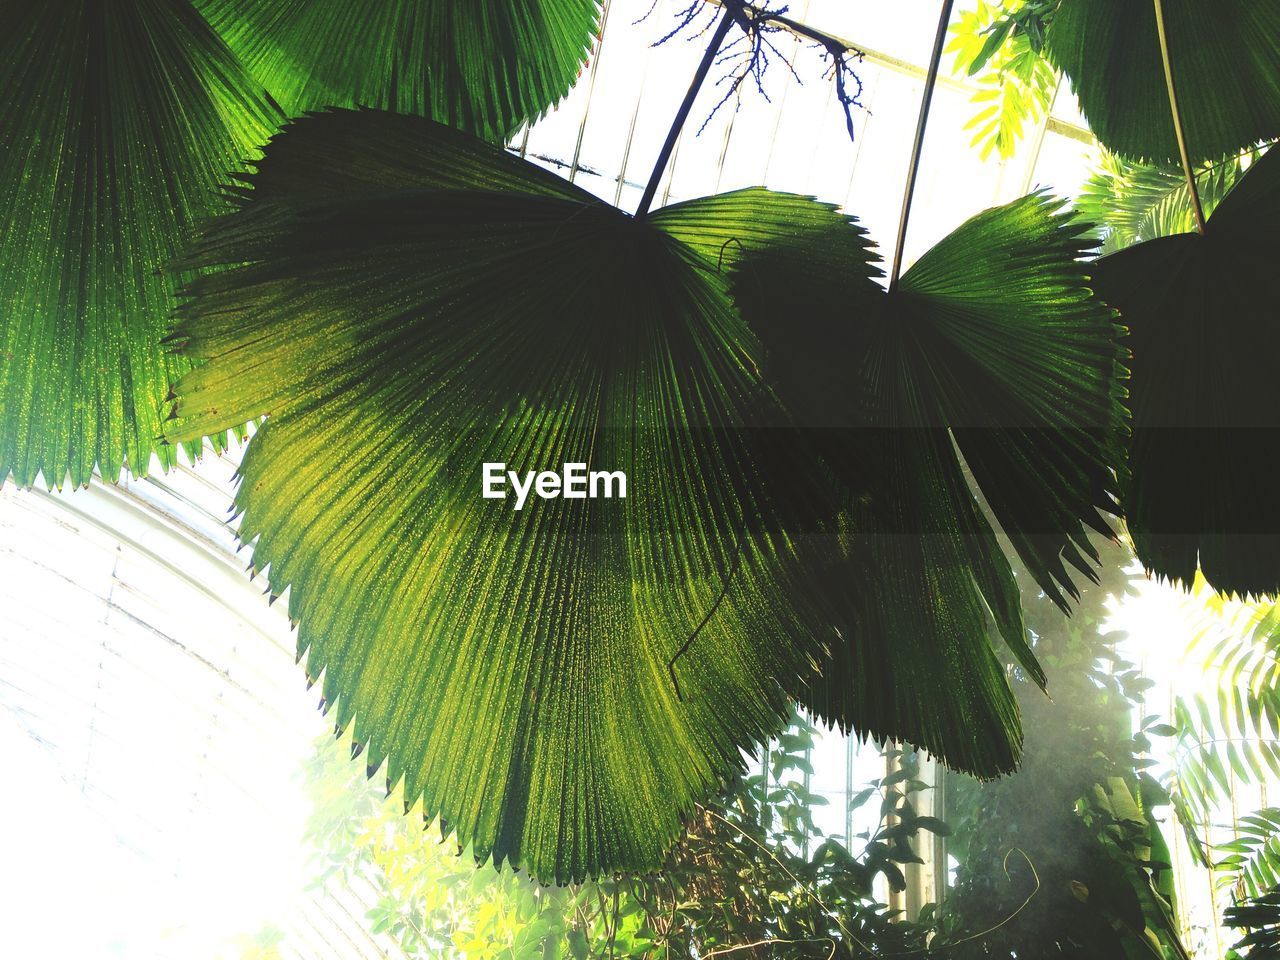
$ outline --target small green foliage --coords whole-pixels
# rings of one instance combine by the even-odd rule
[[[1191,198],[1185,175],[1179,166],[1173,163],[1147,164],[1128,161],[1113,154],[1106,153],[1077,198],[1074,205],[1083,218],[1099,225],[1100,254],[1105,255],[1151,239],[1194,231],[1195,223]],[[1251,149],[1242,153],[1201,164],[1195,171],[1197,191],[1207,217],[1261,155],[1259,150]]]
[[[1242,939],[1234,946],[1227,960],[1243,957],[1247,960],[1276,960],[1280,955],[1280,887],[1274,887],[1265,892],[1233,906],[1226,911],[1225,922],[1226,926],[1244,931]]]
[[[956,884],[940,912],[937,945],[948,959],[1017,957],[1021,960],[1088,960],[1125,957],[1185,958],[1172,915],[1172,869],[1155,811],[1169,803],[1163,788],[1146,771],[1147,731],[1133,732],[1133,719],[1145,690],[1144,678],[1117,654],[1118,635],[1103,632],[1109,598],[1127,591],[1126,552],[1113,545],[1105,548],[1105,577],[1098,585],[1086,585],[1074,615],[1068,621],[1025,580],[1023,597],[1038,656],[1045,666],[1053,699],[1047,699],[1024,680],[1016,685],[1026,718],[1027,754],[1018,773],[986,785],[955,775],[947,780],[947,802],[953,833],[947,849],[959,862]]]
[[[1003,3],[980,0],[975,9],[963,11],[951,27],[951,37],[945,52],[954,55],[953,69],[957,74],[974,78],[981,88],[971,98],[977,109],[965,127],[974,130],[972,145],[978,148],[984,160],[996,152],[1001,159],[1011,158],[1030,127],[1041,122],[1051,108],[1059,77],[1042,53],[1045,25],[1057,2],[1022,2],[1015,0]]]
[[[1235,802],[1237,791],[1245,785],[1270,783],[1280,776],[1280,630],[1280,609],[1269,602],[1253,603],[1217,597],[1201,582],[1187,604],[1198,609],[1200,622],[1189,655],[1205,674],[1207,692],[1179,696],[1175,703],[1173,725],[1167,728],[1174,738],[1175,763],[1168,779],[1174,807],[1193,854],[1216,874],[1221,885],[1233,887],[1250,896],[1260,896],[1280,882],[1280,810],[1268,807],[1234,818],[1231,840],[1209,846],[1204,837],[1204,825],[1213,821],[1218,808]]]
[[[671,851],[660,873],[560,887],[543,887],[522,875],[475,866],[474,859],[422,822],[420,806],[405,814],[401,790],[386,796],[365,778],[364,763],[351,760],[343,740],[321,739],[305,774],[313,805],[307,837],[315,852],[316,887],[372,884],[368,930],[389,938],[412,960],[545,960],[548,956],[586,960],[696,960],[714,950],[758,945],[768,951],[785,944],[790,958],[867,957],[866,948],[886,953],[923,948],[925,929],[894,917],[871,893],[878,875],[900,887],[902,864],[919,860],[911,846],[921,831],[946,832],[945,823],[915,814],[913,799],[921,787],[915,753],[894,750],[899,773],[873,781],[854,800],[880,812],[878,828],[858,838],[826,837],[815,826],[812,811],[826,801],[807,787],[815,728],[799,715],[768,751],[767,769],[739,779],[722,798],[699,809],[684,840]]]

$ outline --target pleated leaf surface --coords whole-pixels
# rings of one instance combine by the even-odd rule
[[[1280,4],[1274,0],[1162,0],[1171,67],[1192,161],[1215,159],[1280,135]],[[1154,4],[1148,0],[1065,0],[1056,11],[1045,42],[1051,59],[1069,76],[1091,129],[1110,150],[1136,160],[1177,161],[1179,156],[1158,36]]]
[[[1041,588],[1065,607],[1074,589],[1066,565],[1089,571],[1088,528],[1106,528],[1101,514],[1114,504],[1112,473],[1120,459],[1117,348],[1110,312],[1090,298],[1082,262],[1084,229],[1057,211],[1059,203],[1036,194],[976,216],[926,254],[888,294],[875,281],[874,253],[861,230],[818,230],[791,245],[744,257],[735,274],[735,295],[766,348],[766,372],[812,447],[845,486],[849,498],[837,550],[815,540],[814,585],[834,633],[830,660],[802,699],[820,715],[859,732],[907,740],[966,770],[991,777],[1014,766],[1022,743],[1017,707],[992,641],[998,633],[1033,680],[1044,682],[1022,622],[1016,581],[998,540],[966,478],[966,465],[991,512]]]
[[[426,116],[492,139],[503,139],[524,121],[536,119],[569,91],[582,69],[599,27],[599,0],[383,0],[355,3],[344,0],[196,0],[196,5],[291,116],[327,107],[367,106]]]
[[[760,467],[756,427],[780,417],[756,370],[757,342],[730,303],[726,281],[698,248],[676,239],[656,221],[640,222],[536,167],[444,126],[408,115],[338,111],[293,122],[270,144],[238,212],[212,224],[193,254],[193,265],[234,265],[193,283],[174,334],[175,348],[205,361],[177,384],[172,436],[180,439],[266,413],[245,457],[238,495],[242,532],[300,624],[299,645],[343,726],[351,720],[373,768],[387,759],[389,775],[479,852],[556,882],[656,866],[694,805],[742,767],[741,750],[777,731],[789,708],[788,692],[813,670],[819,641],[792,609],[795,507]],[[498,500],[482,497],[482,465],[493,461],[518,471],[559,470],[565,462],[627,474],[627,498]],[[738,220],[783,223],[801,200],[748,190],[728,203],[729,232],[717,242],[694,202],[681,207],[709,248],[725,243]]]
[[[280,118],[263,92],[186,0],[121,0],[107,4],[82,0],[0,6],[0,130],[0,368],[0,483],[11,473],[18,484],[86,484],[95,466],[112,481],[124,465],[145,474],[162,427],[167,387],[189,364],[160,348],[173,307],[176,279],[166,268],[184,246],[194,222],[229,208],[221,185],[266,138]],[[161,448],[166,463],[173,450]]]

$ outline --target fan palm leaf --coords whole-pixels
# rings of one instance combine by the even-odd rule
[[[1280,135],[1280,5],[1272,0],[1162,0],[1173,78],[1192,162],[1219,158]],[[1084,114],[1096,136],[1111,150],[1133,160],[1177,161],[1179,157],[1153,3],[1148,0],[1062,0],[1047,31],[1046,48],[1052,60],[1070,77]]]
[[[857,730],[890,736],[909,718],[908,739],[948,759],[966,755],[966,736],[992,750],[1006,744],[996,772],[1016,761],[1016,705],[988,637],[993,625],[1033,680],[1044,677],[1027,642],[1014,577],[994,531],[965,479],[967,465],[987,505],[1040,588],[1066,610],[1075,591],[1068,567],[1090,574],[1096,557],[1087,530],[1109,532],[1102,514],[1114,509],[1115,467],[1122,460],[1117,333],[1109,312],[1091,296],[1082,259],[1088,248],[1083,226],[1057,210],[1060,204],[1039,194],[978,215],[930,250],[887,295],[876,283],[866,244],[853,255],[830,235],[816,232],[783,249],[744,258],[737,268],[736,292],[743,311],[765,344],[768,377],[824,462],[849,491],[849,518],[839,553],[817,564],[835,641],[821,677],[803,699],[821,715]]]
[[[1140,560],[1155,574],[1191,585],[1198,567],[1217,590],[1272,596],[1280,590],[1280,513],[1267,465],[1280,427],[1272,390],[1271,358],[1279,345],[1273,318],[1280,290],[1273,260],[1280,209],[1280,155],[1273,150],[1252,166],[1211,215],[1204,234],[1177,234],[1145,242],[1098,260],[1094,270],[1097,291],[1118,310],[1129,331],[1133,433],[1130,455],[1130,481],[1123,494],[1125,517]]]
[[[385,0],[369,4],[335,0],[195,0],[198,8],[291,116],[326,107],[373,107],[426,116],[492,139],[502,139],[523,122],[536,119],[570,90],[584,65],[599,27],[599,0]]]
[[[293,122],[269,145],[237,212],[212,224],[194,252],[192,266],[230,266],[192,283],[173,337],[179,350],[204,362],[179,382],[171,436],[181,439],[268,413],[245,456],[237,498],[243,536],[300,623],[299,645],[342,726],[352,721],[371,761],[452,826],[480,855],[514,863],[551,882],[657,866],[693,806],[742,768],[742,749],[776,732],[789,711],[788,692],[812,671],[819,645],[792,602],[797,580],[788,529],[808,529],[802,478],[782,495],[757,454],[780,417],[755,368],[756,345],[708,257],[748,221],[758,238],[789,231],[798,211],[839,221],[829,207],[756,189],[667,212],[699,240],[685,244],[663,228],[663,219],[636,220],[543,170],[445,126],[407,115],[338,111]],[[521,472],[577,463],[626,474],[626,499],[495,500],[482,494],[482,464],[499,462]]]
[[[112,481],[126,463],[135,474],[146,473],[161,433],[167,386],[189,365],[159,348],[174,304],[175,277],[165,272],[196,221],[228,208],[219,186],[268,135],[279,119],[274,107],[186,0],[125,0],[107,5],[86,0],[4,5],[0,13],[0,206],[6,226],[0,237],[0,482],[12,471],[18,485],[87,483],[96,465]]]

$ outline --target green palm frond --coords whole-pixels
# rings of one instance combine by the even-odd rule
[[[848,491],[847,517],[834,556],[827,542],[818,582],[835,635],[834,658],[804,699],[824,717],[875,735],[908,724],[907,738],[954,762],[1005,769],[1015,761],[1018,738],[1016,706],[987,636],[992,622],[1033,679],[1044,680],[1026,639],[1016,583],[992,528],[966,482],[962,455],[987,503],[1040,587],[1064,608],[1074,591],[1068,565],[1089,573],[1095,555],[1086,530],[1108,530],[1100,511],[1111,510],[1121,430],[1116,334],[1109,312],[1090,297],[1083,262],[1083,229],[1046,197],[1034,195],[976,216],[923,257],[888,296],[877,285],[865,241],[853,254],[833,241],[830,229],[744,259],[737,269],[736,297],[765,344],[768,376],[816,451]],[[914,675],[910,690],[894,684],[905,672]],[[908,704],[918,688],[926,699]]]
[[[1235,819],[1232,840],[1209,847],[1202,833],[1225,806],[1233,805],[1242,786],[1265,784],[1280,776],[1280,658],[1276,657],[1280,633],[1280,610],[1273,605],[1224,600],[1203,586],[1189,601],[1202,614],[1210,615],[1196,631],[1196,639],[1187,652],[1206,679],[1210,691],[1177,698],[1172,726],[1155,731],[1175,738],[1175,763],[1169,779],[1175,810],[1193,851],[1205,866],[1211,866],[1224,885],[1242,884],[1250,893],[1258,893],[1280,881],[1280,832],[1276,811],[1265,808]]]
[[[269,414],[245,456],[237,499],[243,536],[300,623],[299,643],[341,726],[352,720],[374,768],[387,759],[390,779],[451,825],[479,855],[512,862],[548,881],[656,867],[694,805],[742,768],[741,750],[777,731],[790,710],[788,696],[821,652],[810,624],[799,617],[790,529],[806,529],[803,464],[778,453],[793,472],[783,490],[759,469],[781,416],[754,369],[758,348],[709,258],[732,238],[736,249],[790,230],[797,216],[844,222],[830,207],[757,189],[686,204],[640,222],[534,165],[430,120],[375,112],[338,111],[294,122],[272,141],[236,213],[212,224],[193,254],[195,266],[235,265],[192,284],[173,338],[183,353],[206,361],[178,383],[173,437],[187,438],[248,417]],[[481,465],[491,461],[520,471],[554,469],[569,461],[627,474],[627,499],[532,500],[523,506],[482,497]],[[692,239],[686,244],[665,228],[676,221]]]
[[[1267,457],[1280,435],[1280,421],[1272,390],[1272,359],[1280,345],[1273,315],[1280,288],[1273,257],[1280,218],[1280,154],[1272,150],[1254,165],[1213,212],[1204,235],[1182,234],[1152,240],[1100,259],[1094,267],[1096,288],[1121,314],[1132,353],[1131,405],[1135,427],[1130,454],[1131,480],[1124,495],[1125,516],[1140,560],[1155,574],[1190,585],[1198,568],[1217,590],[1269,596],[1280,590],[1280,502],[1276,501]]]
[[[599,27],[600,0],[393,0],[369,4],[338,0],[195,0],[196,6],[291,116],[326,107],[372,107],[426,116],[490,139],[503,139],[524,122],[536,119],[567,94],[582,70]]]
[[[1240,955],[1250,960],[1274,960],[1280,956],[1280,885],[1272,888],[1246,901],[1238,903],[1227,909],[1224,919],[1227,926],[1244,932],[1242,939],[1233,946],[1232,956]]]
[[[112,481],[126,463],[136,475],[147,471],[162,425],[167,387],[189,365],[159,348],[174,301],[175,278],[164,272],[184,244],[194,222],[229,208],[219,186],[265,140],[280,118],[265,96],[186,0],[122,0],[107,5],[86,0],[4,5],[0,10],[0,205],[5,225],[0,243],[0,483],[12,472],[17,484],[87,484],[95,466]],[[161,449],[165,463],[172,462],[172,450]]]
[[[1220,158],[1280,135],[1280,4],[1263,0],[1163,0],[1171,67],[1192,161]],[[1047,31],[1046,48],[1051,58],[1071,79],[1089,126],[1107,148],[1130,159],[1173,162],[1179,157],[1161,54],[1154,6],[1150,1],[1062,0]]]
[[[1240,886],[1248,896],[1259,896],[1280,883],[1280,809],[1268,807],[1240,817],[1235,824],[1235,838],[1227,843],[1215,845],[1215,860],[1213,865],[1216,872],[1226,874],[1224,879],[1233,886]]]
[[[1017,763],[1022,737],[1018,711],[1002,667],[987,640],[987,607],[967,563],[968,550],[999,549],[965,485],[945,431],[879,429],[871,425],[879,412],[869,408],[857,370],[866,345],[862,328],[882,298],[874,249],[861,229],[840,224],[805,232],[792,241],[743,258],[735,270],[735,297],[764,342],[767,373],[817,457],[847,492],[836,536],[806,539],[801,545],[832,657],[800,697],[818,716],[864,735],[908,741],[959,768],[985,777],[1008,771]],[[1016,589],[1006,565],[986,572],[1015,638],[1023,638]]]
[[[1068,567],[1090,576],[1097,558],[1088,531],[1113,536],[1103,514],[1115,511],[1116,471],[1122,459],[1124,423],[1118,331],[1111,314],[1090,295],[1083,258],[1092,250],[1088,226],[1062,210],[1062,202],[1038,193],[976,215],[929,251],[904,275],[899,293],[930,322],[905,340],[919,391],[904,377],[903,406],[931,387],[936,391],[937,416],[949,426],[988,506],[1040,588],[1064,610],[1075,593]]]
[[[1076,200],[1076,210],[1086,219],[1099,224],[1102,243],[1101,253],[1105,255],[1151,239],[1194,230],[1196,225],[1186,177],[1177,164],[1145,164],[1126,161],[1113,154],[1105,154],[1099,167],[1085,184]],[[1203,164],[1196,171],[1197,193],[1207,216],[1211,213],[1261,154],[1251,149],[1240,154]]]

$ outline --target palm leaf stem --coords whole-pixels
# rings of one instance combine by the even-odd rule
[[[741,0],[726,0],[723,11],[685,96],[674,118],[670,129],[659,153],[635,214],[636,219],[644,219],[647,215],[680,133],[701,88],[716,58],[722,44],[736,17],[740,16],[742,8]]]
[[[1182,165],[1187,182],[1198,233],[1203,234],[1205,230],[1205,216],[1196,183],[1196,178],[1192,167],[1181,114],[1176,93],[1167,38],[1162,0],[1153,0],[1163,66],[1169,101]]]
[[[944,0],[940,14],[937,32],[924,85],[920,111],[912,149],[894,253],[889,279],[889,290],[896,289],[901,272],[903,252],[909,217],[921,156],[923,142],[934,89],[939,71],[942,54],[947,36],[953,0]]]
[[[724,600],[741,564],[742,554],[742,546],[740,542],[736,549],[732,566],[724,576],[721,589],[713,603],[694,630],[668,662],[668,673],[679,700],[683,702],[684,698],[680,688],[675,668],[676,664],[687,652]]]

